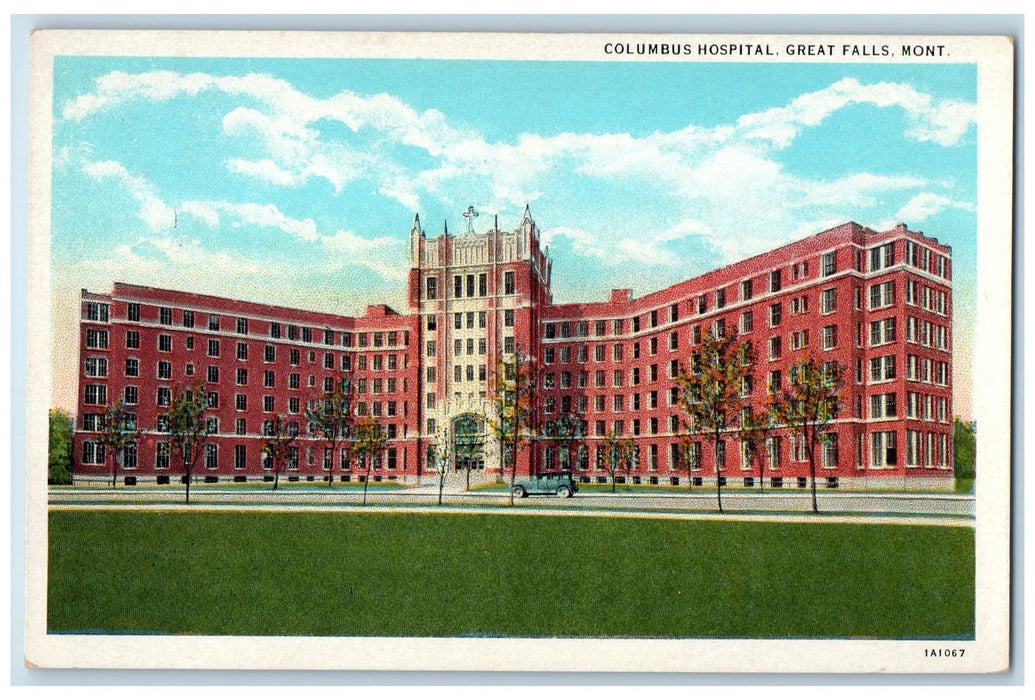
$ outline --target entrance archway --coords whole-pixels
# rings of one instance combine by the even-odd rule
[[[484,470],[484,419],[475,414],[468,413],[458,416],[454,421],[453,430],[454,440],[453,451],[455,468],[457,471]]]

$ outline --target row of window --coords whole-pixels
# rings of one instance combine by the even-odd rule
[[[472,274],[462,275],[454,275],[453,282],[453,294],[452,298],[457,299],[465,297],[470,298],[488,296],[487,273],[480,273],[476,275]],[[435,276],[427,276],[424,280],[425,299],[434,300],[438,298],[439,277]],[[505,295],[513,295],[515,291],[515,271],[505,271],[503,277],[503,287]]]
[[[105,465],[105,445],[97,441],[83,441],[82,446],[81,458],[83,465]],[[376,454],[370,468],[394,471],[401,467],[398,448],[386,447],[382,454]],[[155,448],[155,469],[161,470],[170,469],[171,446],[169,442],[157,442]],[[338,465],[343,470],[348,471],[354,468],[365,469],[365,455],[354,455],[342,448]],[[134,442],[123,448],[122,470],[134,470],[138,468],[138,449]],[[214,470],[219,468],[219,444],[206,444],[203,464],[206,469]],[[246,444],[234,445],[234,470],[246,470],[248,463],[248,452]],[[288,472],[299,469],[299,447],[289,446],[285,465]],[[322,457],[322,468],[327,472],[334,468],[331,448],[323,448]],[[258,466],[265,470],[271,470],[273,466],[266,452],[260,451],[258,455]],[[311,447],[306,449],[305,458],[309,466],[315,465],[317,451]]]
[[[313,344],[315,337],[320,337],[324,345],[335,345],[340,337],[340,344],[345,347],[367,347],[371,345],[375,347],[390,347],[407,344],[407,333],[403,331],[373,332],[353,332],[345,331],[337,332],[331,329],[317,329],[272,321],[268,325],[268,337],[275,339],[285,337],[289,340]],[[173,325],[173,309],[169,307],[159,307],[159,324],[164,325]],[[195,311],[187,309],[181,311],[182,327],[187,328],[195,328]],[[235,333],[241,335],[249,335],[249,318],[235,317]],[[207,331],[218,332],[221,328],[221,317],[217,314],[208,314],[207,323]],[[140,306],[134,302],[127,305],[127,321],[140,321]]]
[[[546,339],[589,336],[589,321],[574,321],[550,322],[544,324],[544,335]],[[727,288],[721,288],[709,293],[697,295],[690,304],[698,314],[706,314],[710,309],[721,310],[727,305]],[[894,282],[885,282],[870,286],[870,309],[885,308],[895,303]],[[895,263],[893,243],[889,243],[870,249],[870,271],[877,271],[891,266]],[[595,335],[599,337],[605,335],[610,324],[614,335],[623,334],[625,326],[624,319],[595,321]],[[831,276],[838,271],[837,251],[831,251],[821,256],[820,266],[823,277]],[[836,308],[836,289],[830,288],[820,292],[820,313],[832,313]],[[774,293],[783,290],[783,269],[776,269],[768,274],[768,292]],[[754,280],[748,279],[740,282],[738,286],[740,301],[749,301],[755,296]],[[799,281],[809,276],[808,261],[793,263],[790,269],[792,281]],[[790,313],[794,315],[807,312],[808,300],[806,295],[790,300]],[[934,290],[925,287],[934,304],[944,312],[947,296],[945,292],[934,294]],[[659,310],[652,310],[644,316],[651,328],[659,326]],[[671,323],[679,320],[679,303],[669,305],[667,321]],[[779,303],[770,306],[770,325],[779,324]],[[641,316],[632,317],[632,332],[639,332],[641,328]],[[862,251],[857,251],[856,269],[862,270]],[[856,309],[860,305],[857,298]]]

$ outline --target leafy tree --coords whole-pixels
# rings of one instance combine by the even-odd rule
[[[976,438],[970,423],[962,421],[958,416],[953,420],[954,434],[953,438],[954,460],[954,476],[958,479],[974,479],[976,472]]]
[[[292,424],[287,423],[279,412],[273,418],[266,421],[264,425],[265,439],[263,449],[263,453],[270,464],[274,475],[274,482],[273,491],[277,490],[279,483],[279,475],[289,460],[293,443],[297,437],[297,429],[292,428]]]
[[[60,409],[50,409],[49,414],[48,462],[48,484],[71,484],[71,471],[73,442],[72,435],[72,423],[67,412]]]
[[[124,401],[120,400],[112,404],[108,405],[105,409],[99,442],[104,445],[111,461],[112,488],[116,487],[117,475],[123,461],[125,448],[139,440],[140,432],[136,424],[136,415],[129,411]]]
[[[536,423],[535,403],[536,377],[534,360],[518,348],[511,361],[498,363],[493,374],[493,390],[491,398],[492,413],[487,422],[500,445],[501,473],[505,462],[509,462],[510,474],[510,504],[514,505],[514,490],[518,452],[534,438]]]
[[[387,442],[387,434],[381,423],[374,416],[367,416],[360,421],[356,429],[355,442],[355,448],[363,464],[365,471],[363,505],[367,503],[367,495],[370,478],[371,469],[377,467],[383,451]]]
[[[613,428],[602,440],[602,448],[604,452],[603,465],[611,477],[613,494],[616,490],[616,478],[619,473],[624,473],[627,477],[638,459],[639,453],[639,448],[631,438],[620,436]]]
[[[172,399],[168,415],[171,440],[171,450],[174,455],[179,454],[182,461],[186,487],[186,502],[189,503],[190,487],[194,467],[207,442],[211,427],[207,419],[208,404],[205,384],[196,384],[177,389]]]
[[[564,458],[562,466],[568,470],[574,471],[573,463],[581,443],[585,436],[584,421],[576,414],[566,414],[557,419],[546,423],[544,427],[545,437],[557,446],[560,455]]]
[[[333,474],[334,460],[342,444],[349,445],[352,438],[354,391],[352,383],[348,378],[338,377],[334,381],[330,389],[325,391],[317,398],[311,401],[306,411],[310,433],[321,438],[330,453],[330,463],[327,477],[328,487],[333,483]]]
[[[766,412],[756,415],[749,405],[743,409],[739,428],[740,438],[747,456],[749,467],[752,460],[757,460],[759,472],[759,483],[760,491],[764,492],[764,470],[765,460],[762,454],[763,448],[772,430],[772,417]]]
[[[837,362],[822,363],[815,356],[807,355],[790,365],[788,383],[778,388],[770,386],[770,411],[776,422],[787,427],[789,432],[804,441],[812,482],[812,507],[814,512],[818,512],[816,489],[816,448],[822,442],[831,439],[824,431],[840,410],[840,393],[843,386],[843,366]]]
[[[679,405],[688,416],[684,423],[691,434],[702,434],[712,441],[714,449],[718,510],[723,513],[722,496],[722,468],[723,456],[720,452],[723,433],[730,429],[744,407],[742,393],[743,385],[752,383],[756,359],[752,344],[748,341],[740,341],[735,329],[718,336],[709,331],[705,336],[698,352],[691,357],[690,366],[681,365],[675,379],[680,388]]]

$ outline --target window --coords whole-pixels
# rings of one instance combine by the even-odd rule
[[[270,322],[270,338],[277,339],[281,337],[281,325],[276,322]]]
[[[895,342],[896,338],[896,330],[895,323],[896,319],[894,317],[870,322],[870,345],[875,346]]]
[[[87,441],[83,442],[82,462],[85,464],[104,464],[105,460],[105,446],[102,442]]]
[[[165,325],[172,325],[172,309],[167,307],[161,307],[159,314],[159,320],[160,324]]]
[[[836,288],[821,290],[819,309],[821,314],[829,314],[836,310]]]
[[[272,345],[265,345],[264,348],[264,362],[269,363],[275,362],[276,356],[276,347]]]
[[[125,362],[125,376],[130,377],[135,377],[139,376],[139,360],[136,358],[127,358]]]
[[[208,347],[207,352],[208,356],[213,357],[219,357],[220,347],[220,341],[215,339],[210,339],[208,342]]]
[[[87,358],[85,361],[85,375],[89,377],[103,377],[107,376],[107,358]],[[127,359],[127,368],[129,363]],[[126,375],[129,376],[137,376],[135,375]]]
[[[264,370],[264,387],[271,388],[275,387],[275,375],[274,371],[270,370]]]
[[[267,395],[263,397],[263,412],[274,412],[274,397]]]
[[[887,281],[882,283],[873,285],[869,288],[869,308],[872,310],[884,308],[895,304],[895,287],[893,281]]]
[[[235,410],[242,411],[247,410],[247,395],[243,394],[235,394]]]
[[[837,329],[836,325],[830,325],[822,328],[821,334],[823,350],[830,350],[836,347],[837,343]]]
[[[139,315],[140,309],[139,303],[127,303],[127,321],[139,321],[140,319]]]
[[[821,257],[821,274],[825,277],[835,274],[837,271],[837,266],[836,251],[832,251],[824,254]]]
[[[86,344],[87,348],[96,349],[106,349],[108,346],[108,330],[91,329],[87,329],[86,336]]]
[[[218,466],[218,446],[214,444],[205,444],[205,465],[207,469],[216,469]]]
[[[781,324],[781,303],[776,303],[769,306],[769,323],[770,327],[775,327]]]
[[[436,341],[432,340],[428,340],[426,343],[426,356],[430,357],[434,357],[436,354]]]
[[[872,395],[870,398],[870,418],[876,419],[893,418],[897,416],[897,395],[893,393]]]
[[[745,280],[740,283],[740,297],[742,301],[750,300],[753,296],[753,289],[752,280]]]
[[[698,295],[697,304],[698,314],[702,314],[706,313],[707,309],[707,299],[706,295]]]
[[[896,378],[896,359],[894,355],[888,355],[870,359],[870,382],[879,382],[892,380]]]
[[[896,434],[892,431],[880,431],[871,434],[871,466],[875,468],[882,468],[897,465]]]
[[[740,333],[750,333],[753,329],[753,312],[749,311],[746,311],[741,314],[740,321]]]
[[[790,347],[793,352],[805,348],[808,344],[808,332],[804,330],[802,331],[792,332],[790,338]]]
[[[126,349],[139,349],[139,331],[127,331],[126,336]]]
[[[873,272],[889,267],[894,264],[894,254],[893,243],[888,243],[870,249],[870,271]]]
[[[208,330],[213,331],[218,331],[220,327],[219,315],[215,314],[210,314],[208,321]]]
[[[169,406],[171,402],[171,390],[167,387],[159,387],[157,391],[156,405],[161,406]]]
[[[472,274],[467,274],[466,277],[466,285],[467,297],[475,297],[475,276]]]
[[[84,403],[91,405],[105,405],[107,402],[107,389],[106,385],[89,384],[84,387]]]
[[[769,276],[769,292],[779,292],[782,287],[782,270],[772,270]]]
[[[506,271],[504,274],[504,294],[510,295],[515,293],[515,279],[513,271]]]
[[[678,304],[671,304],[669,308],[669,322],[675,322],[679,320]]]
[[[171,362],[167,361],[159,361],[157,367],[157,378],[162,379],[171,379]]]
[[[770,360],[778,359],[781,355],[781,338],[778,336],[774,336],[769,339],[768,348],[768,356]]]
[[[426,299],[433,300],[437,298],[437,277],[427,277],[425,280],[425,289]]]
[[[726,298],[725,289],[718,289],[715,293],[715,304],[717,309],[721,309],[725,307],[726,303]]]
[[[504,310],[504,326],[508,327],[512,327],[514,324],[514,310],[510,309]]]

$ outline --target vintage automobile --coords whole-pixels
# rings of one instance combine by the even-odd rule
[[[563,498],[569,498],[577,492],[578,488],[570,472],[540,472],[540,473],[523,478],[515,482],[512,488],[513,495],[518,498],[523,498],[529,495],[554,494]]]

